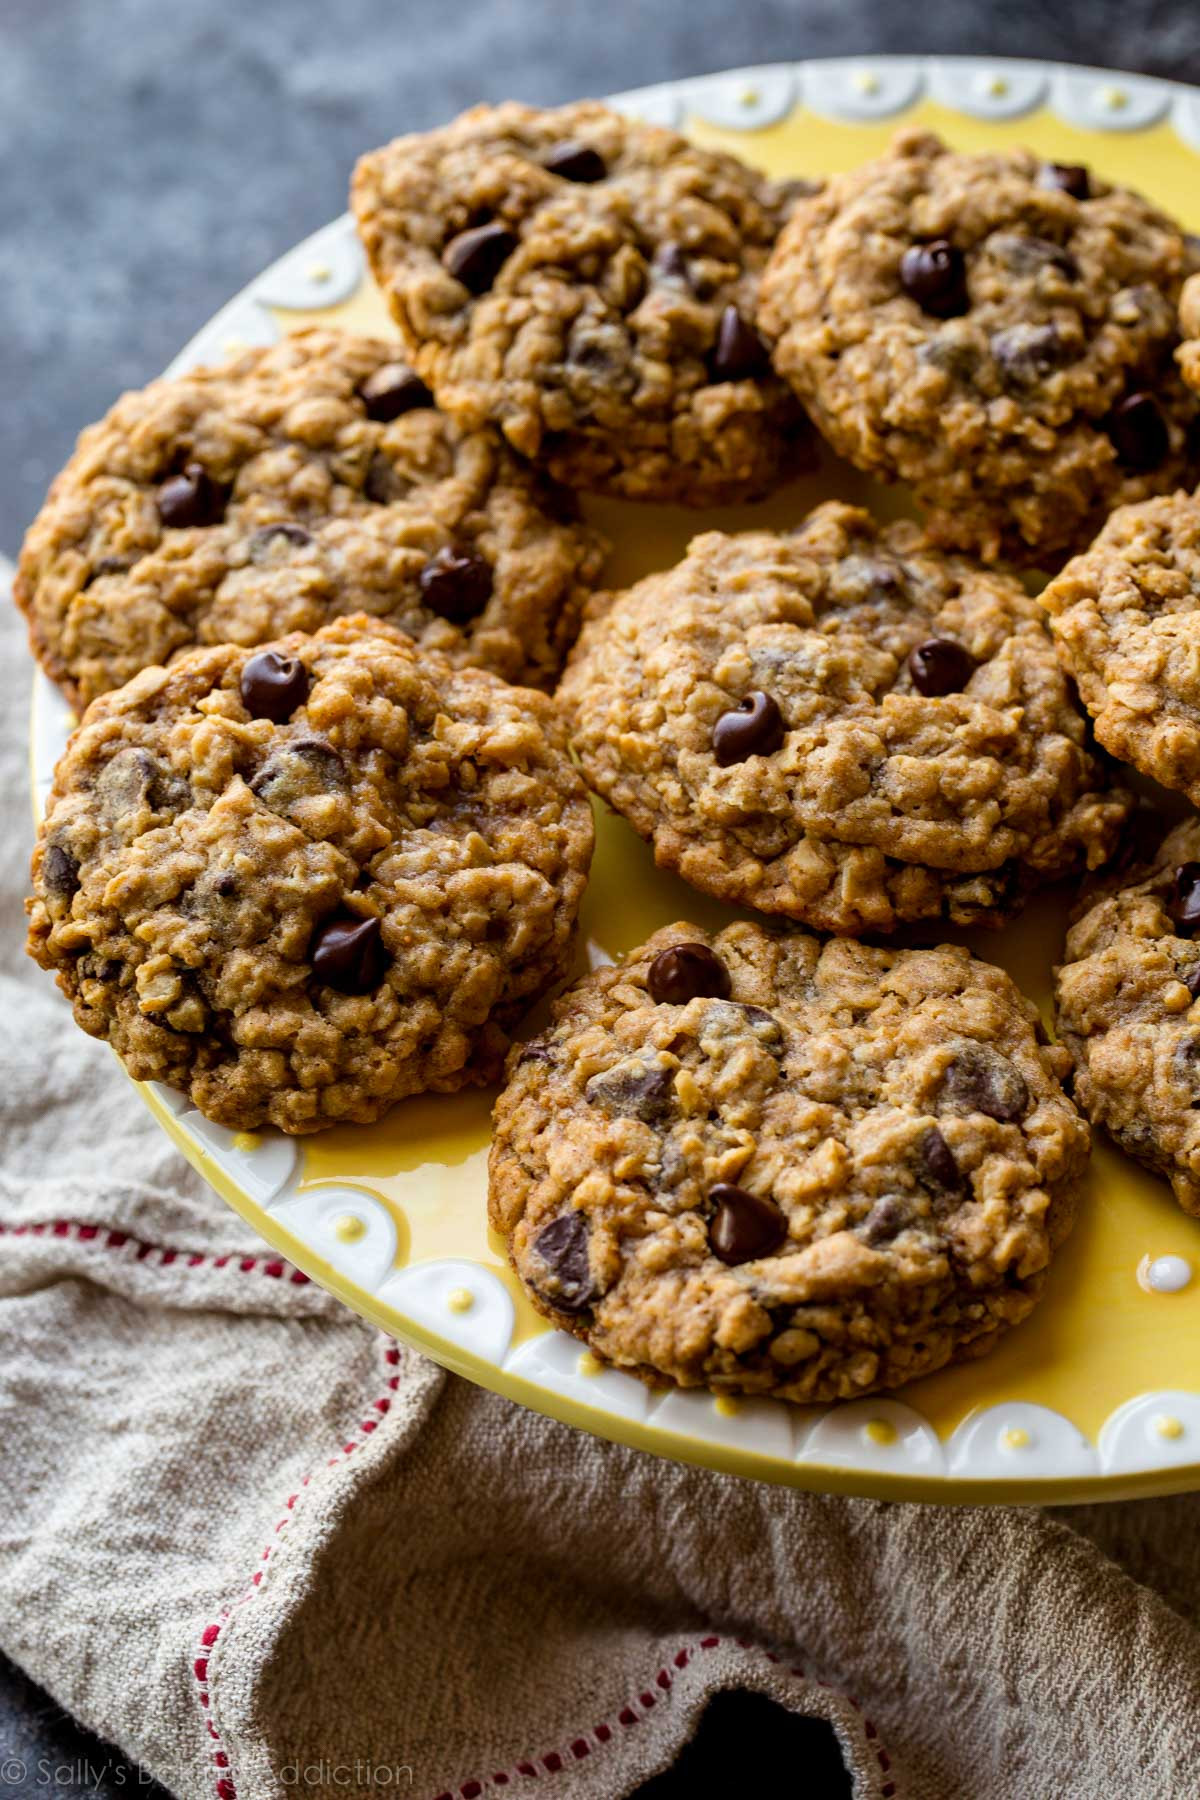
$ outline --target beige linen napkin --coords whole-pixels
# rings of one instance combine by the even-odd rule
[[[615,1800],[671,1761],[715,1690],[746,1686],[835,1725],[861,1800],[1007,1800],[1195,1795],[1200,1767],[1200,1501],[1185,1499],[1063,1512],[946,1510],[815,1498],[687,1469],[577,1434],[452,1378],[384,1338],[277,1260],[181,1161],[141,1107],[109,1051],[79,1034],[50,982],[20,954],[30,832],[25,742],[29,668],[18,624],[6,603],[0,616],[4,932],[0,949],[0,1355],[3,1449],[0,1519],[0,1646],[87,1725],[115,1742],[185,1800],[277,1800],[301,1790],[382,1788],[431,1798],[533,1793]]]

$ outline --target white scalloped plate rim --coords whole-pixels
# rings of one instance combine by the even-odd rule
[[[510,1294],[492,1270],[464,1258],[442,1257],[394,1267],[396,1225],[390,1212],[363,1183],[305,1183],[299,1152],[277,1133],[261,1133],[250,1147],[196,1115],[183,1097],[155,1083],[134,1083],[152,1114],[193,1166],[272,1247],[359,1314],[464,1377],[563,1422],[650,1452],[753,1478],[821,1491],[946,1503],[1059,1503],[1189,1491],[1200,1487],[1200,1394],[1168,1389],[1134,1396],[1107,1418],[1093,1443],[1061,1413],[1026,1401],[975,1408],[943,1442],[912,1406],[886,1395],[824,1407],[793,1407],[775,1400],[730,1400],[699,1390],[652,1391],[619,1370],[603,1368],[568,1334],[551,1330],[513,1345],[514,1311]],[[1004,58],[864,56],[745,68],[623,92],[610,103],[652,122],[682,126],[689,115],[724,128],[754,130],[778,122],[798,105],[855,124],[898,117],[924,97],[974,118],[1006,121],[1042,106],[1081,130],[1134,131],[1169,121],[1187,147],[1200,151],[1200,91],[1180,83],[1097,68]],[[282,336],[273,311],[331,306],[351,297],[364,267],[350,214],[344,214],[290,249],[214,315],[168,365],[167,374]],[[40,816],[73,715],[40,670],[33,681],[29,761],[35,813]]]

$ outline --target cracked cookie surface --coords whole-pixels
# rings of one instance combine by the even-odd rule
[[[1042,162],[1028,151],[955,154],[927,132],[901,133],[888,156],[830,180],[819,194],[798,202],[763,280],[758,321],[773,344],[773,359],[832,444],[860,468],[911,484],[937,541],[985,554],[1031,560],[1078,548],[1113,506],[1173,487],[1195,459],[1187,439],[1198,409],[1175,367],[1181,282],[1195,259],[1178,225],[1133,192],[1111,187],[1083,168]]]
[[[997,924],[1020,909],[1030,888],[1105,861],[1130,805],[1086,743],[1086,721],[1073,700],[1040,609],[1010,577],[925,547],[911,524],[878,527],[865,512],[829,501],[789,535],[755,532],[698,536],[680,564],[615,597],[597,596],[559,690],[586,779],[654,848],[656,859],[706,893],[835,932],[885,931],[918,920]]]
[[[617,966],[588,975],[556,1003],[550,1027],[509,1054],[508,1083],[497,1105],[490,1168],[490,1214],[535,1305],[606,1359],[648,1378],[808,1402],[845,1398],[900,1384],[959,1357],[981,1354],[1034,1306],[1053,1250],[1070,1226],[1089,1130],[1059,1086],[1067,1056],[1041,1041],[1035,1011],[1004,973],[957,948],[891,950],[738,923],[711,937],[684,923],[664,929]]]
[[[514,103],[473,109],[442,130],[400,138],[359,161],[351,196],[367,253],[418,370],[446,410],[468,427],[494,421],[516,449],[574,488],[696,504],[754,497],[779,481],[802,415],[785,384],[774,375],[753,323],[758,280],[784,214],[786,194],[731,156],[697,147],[673,132],[626,118],[599,103],[585,102],[546,112]]]
[[[231,646],[193,651],[93,703],[59,763],[34,857],[29,952],[57,977],[83,1030],[110,1042],[134,1077],[180,1087],[205,1115],[235,1129],[271,1123],[293,1133],[376,1119],[397,1099],[422,1091],[448,1092],[497,1077],[515,1020],[567,969],[593,842],[592,813],[551,700],[475,670],[458,670],[387,625],[359,616],[252,651]]]
[[[1190,819],[1168,833],[1149,863],[1129,872],[1124,884],[1100,893],[1071,927],[1055,984],[1057,1030],[1075,1065],[1074,1094],[1080,1109],[1132,1156],[1168,1179],[1183,1210],[1200,1218],[1200,945],[1195,939],[1200,926],[1200,822]]]
[[[576,519],[572,498],[528,470],[490,430],[461,431],[436,408],[394,344],[329,330],[312,330],[123,396],[104,420],[85,431],[26,537],[14,593],[29,619],[32,647],[48,673],[79,705],[193,644],[255,644],[359,611],[386,618],[455,662],[487,667],[511,680],[551,686],[602,562],[603,542]]]
[[[1116,756],[1200,805],[1200,658],[1196,655],[1200,626],[1200,501],[1190,493],[1178,492],[1119,509],[1109,519],[1089,549],[1072,560],[1040,595],[1062,656],[1094,721],[1097,740]]]

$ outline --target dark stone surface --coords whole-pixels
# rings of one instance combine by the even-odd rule
[[[401,131],[431,126],[473,101],[514,96],[543,103],[742,64],[873,51],[979,53],[1094,61],[1186,79],[1200,79],[1200,10],[1188,0],[983,0],[929,0],[920,10],[885,0],[585,0],[464,0],[450,8],[420,0],[341,0],[333,7],[287,0],[214,0],[188,7],[144,0],[4,0],[0,7],[0,266],[3,270],[0,547],[11,553],[77,433],[123,389],[147,381],[225,299],[291,244],[344,209],[348,176],[357,152]],[[0,1788],[15,1800],[45,1792],[60,1765],[76,1765],[71,1787],[111,1800],[124,1793],[161,1794],[111,1751],[80,1731],[17,1670],[0,1660]],[[714,1707],[696,1750],[744,1768],[746,1733],[795,1732],[729,1700]],[[805,1795],[845,1792],[828,1734],[812,1726],[789,1760]],[[685,1768],[644,1791],[659,1796],[701,1792]],[[26,1776],[4,1784],[3,1757],[23,1762]]]

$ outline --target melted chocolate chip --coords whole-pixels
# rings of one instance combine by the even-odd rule
[[[1182,977],[1187,988],[1193,999],[1200,998],[1200,964],[1198,964],[1188,973]]]
[[[452,623],[462,624],[478,616],[485,609],[493,590],[493,571],[487,560],[473,551],[446,546],[435,553],[420,573],[418,584],[423,602],[430,611]]]
[[[186,465],[182,473],[170,477],[159,486],[156,498],[160,518],[165,526],[177,529],[208,526],[218,522],[224,515],[229,491],[213,479],[200,463],[193,462]]]
[[[1071,253],[1055,240],[1024,233],[995,233],[986,241],[989,254],[1011,273],[1024,276],[1038,276],[1044,269],[1055,268],[1071,282],[1079,278],[1079,267]]]
[[[294,548],[303,548],[313,544],[312,534],[300,525],[289,522],[279,522],[258,528],[251,535],[248,545],[249,554],[253,562],[260,563],[265,562],[276,548],[285,545]]]
[[[1160,466],[1170,450],[1170,437],[1166,420],[1156,399],[1148,392],[1138,391],[1122,399],[1110,414],[1107,430],[1121,464],[1136,472],[1148,472]]]
[[[364,476],[363,493],[365,498],[375,504],[388,505],[402,498],[406,490],[405,485],[391,461],[381,453],[377,452],[370,459]]]
[[[256,772],[249,783],[251,791],[272,811],[285,814],[300,801],[349,790],[349,775],[339,753],[327,740],[316,736],[301,736],[281,745]]]
[[[696,997],[726,998],[730,992],[730,978],[726,966],[714,952],[702,944],[686,943],[671,946],[658,954],[650,965],[647,976],[647,989],[652,1000],[657,1004],[684,1005]]]
[[[926,313],[939,318],[957,317],[968,310],[969,302],[966,281],[966,266],[962,252],[946,239],[938,239],[927,243],[911,245],[902,255],[899,272],[901,285]]]
[[[902,1201],[895,1197],[889,1196],[875,1202],[859,1229],[863,1240],[870,1245],[893,1240],[911,1221],[911,1214]]]
[[[377,917],[338,916],[318,926],[310,946],[309,955],[314,977],[318,982],[349,994],[363,994],[373,991],[380,984],[386,960],[381,940],[381,922]]]
[[[712,733],[712,745],[716,763],[723,768],[741,762],[754,755],[771,755],[781,747],[785,736],[785,726],[777,703],[772,696],[756,689],[746,696],[736,708],[721,715],[717,720]]]
[[[1174,1052],[1173,1063],[1177,1077],[1188,1086],[1195,1087],[1200,1076],[1200,1038],[1193,1036],[1181,1039]]]
[[[240,697],[251,718],[264,718],[280,724],[290,718],[294,712],[308,697],[310,682],[306,669],[298,658],[282,656],[273,651],[264,651],[250,658],[243,668],[240,680]]]
[[[603,157],[593,147],[571,140],[555,146],[542,157],[542,165],[547,171],[569,181],[590,184],[604,179],[608,173]]]
[[[563,1214],[542,1229],[533,1241],[533,1249],[549,1270],[551,1283],[538,1285],[550,1302],[564,1312],[577,1313],[586,1310],[597,1294],[590,1271],[588,1222],[583,1212],[573,1211]]]
[[[934,1126],[924,1132],[917,1145],[919,1176],[922,1184],[944,1193],[962,1192],[965,1182],[952,1151],[942,1133]]]
[[[1175,925],[1177,935],[1192,936],[1200,929],[1200,863],[1190,862],[1179,867],[1175,873],[1174,891],[1168,904],[1168,911]]]
[[[711,375],[716,382],[741,380],[764,374],[768,367],[768,352],[760,335],[733,304],[725,307],[720,319],[716,345],[711,362]]]
[[[75,857],[55,841],[47,845],[42,864],[42,880],[47,893],[65,900],[72,898],[79,886],[79,864]]]
[[[674,1070],[670,1067],[633,1057],[591,1077],[586,1084],[584,1091],[587,1102],[615,1116],[632,1117],[647,1123],[662,1122],[672,1111],[674,1096]]]
[[[925,697],[938,697],[963,690],[970,678],[976,665],[968,652],[958,641],[942,638],[929,639],[915,648],[909,656],[908,665],[913,685]]]
[[[661,245],[654,256],[652,265],[653,273],[661,280],[679,283],[685,286],[690,286],[689,266],[685,252],[677,242],[667,241]]]
[[[771,1199],[761,1197],[733,1184],[717,1183],[710,1190],[710,1198],[716,1209],[710,1222],[708,1234],[710,1248],[723,1263],[733,1266],[768,1254],[782,1244],[787,1234],[787,1222],[779,1207]]]
[[[1038,172],[1037,185],[1045,189],[1060,189],[1080,201],[1089,200],[1091,192],[1089,169],[1085,166],[1048,162],[1042,164]]]
[[[1009,386],[1019,388],[1031,386],[1054,371],[1063,359],[1065,346],[1058,327],[1053,322],[1045,324],[1018,324],[993,334],[990,340],[991,352]]]
[[[442,255],[442,261],[449,273],[473,294],[479,295],[491,288],[504,263],[518,246],[517,235],[499,221],[492,221],[461,232],[448,243]]]
[[[368,377],[359,390],[368,418],[376,422],[386,423],[414,409],[431,407],[434,403],[432,394],[421,379],[408,365],[398,361],[383,365]]]
[[[190,803],[191,795],[187,782],[173,773],[142,747],[128,747],[118,752],[100,771],[96,778],[95,787],[101,813],[109,822],[120,823],[144,805],[155,813],[180,811]]]
[[[1030,1094],[1023,1076],[1010,1060],[986,1045],[974,1043],[963,1047],[948,1065],[942,1080],[942,1097],[948,1104],[965,1113],[980,1112],[1000,1122],[1013,1122],[1024,1116],[1030,1104]]]

